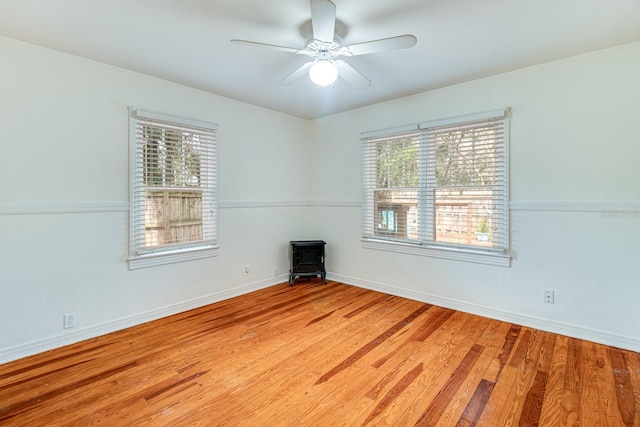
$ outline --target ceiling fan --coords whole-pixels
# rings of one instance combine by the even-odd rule
[[[281,81],[280,85],[286,86],[290,85],[308,73],[312,81],[321,86],[331,85],[339,76],[356,87],[365,88],[371,85],[371,81],[352,66],[339,57],[345,57],[369,54],[412,47],[417,43],[417,38],[412,35],[403,35],[343,46],[340,37],[335,34],[336,10],[335,4],[329,0],[310,0],[311,18],[313,35],[306,45],[304,49],[300,49],[244,40],[234,39],[230,41],[237,44],[273,49],[290,53],[307,55],[313,59],[299,67]]]

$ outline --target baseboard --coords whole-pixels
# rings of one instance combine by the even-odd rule
[[[351,277],[338,274],[328,273],[326,278],[339,282],[398,296],[428,303],[477,315],[559,334],[633,351],[640,352],[640,339],[621,335],[609,332],[551,320],[493,308],[458,300],[406,289]]]
[[[0,364],[8,362],[68,345],[155,320],[197,308],[281,283],[288,281],[288,275],[280,275],[280,276],[215,293],[126,317],[84,328],[79,328],[62,334],[4,349],[0,349]]]

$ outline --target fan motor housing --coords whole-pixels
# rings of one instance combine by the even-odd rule
[[[334,36],[334,41],[330,43],[328,42],[324,42],[310,38],[306,41],[305,50],[312,56],[320,58],[320,53],[326,53],[329,58],[334,58],[341,55],[345,55],[346,52],[344,51],[341,38],[338,36]]]

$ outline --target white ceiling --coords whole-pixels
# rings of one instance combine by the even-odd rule
[[[417,45],[409,49],[348,58],[348,62],[374,82],[368,89],[357,89],[340,79],[332,87],[322,88],[314,85],[306,77],[287,87],[277,83],[306,60],[307,56],[231,44],[230,39],[241,39],[302,48],[311,31],[309,0],[0,0],[0,35],[103,62],[304,118],[314,118],[382,101],[570,56],[640,40],[640,0],[333,0],[337,7],[337,31],[348,44],[412,33],[419,39]]]

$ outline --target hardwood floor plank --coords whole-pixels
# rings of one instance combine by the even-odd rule
[[[510,325],[506,323],[493,320],[489,320],[489,324],[475,343],[485,348],[478,360],[468,374],[458,391],[449,404],[436,424],[436,426],[440,427],[464,425],[465,419],[464,413],[469,405],[472,405],[472,400],[485,377],[487,372],[494,368],[498,353],[502,344],[499,337],[504,336],[508,330]],[[466,417],[471,418],[472,406],[471,406]],[[480,415],[481,411],[476,415],[472,415],[476,422]],[[476,400],[474,404],[478,405],[480,401]]]
[[[506,416],[505,423],[510,424],[517,424],[516,420],[523,420],[523,415],[527,410],[532,409],[526,407],[527,402],[526,398],[534,385],[539,372],[540,360],[543,346],[547,333],[537,330],[527,329],[521,336],[521,340],[517,350],[514,354],[514,357],[510,363],[520,358],[520,363],[516,366],[519,374],[516,379],[516,386],[514,392],[513,401],[509,407],[509,412]],[[535,414],[529,417],[539,419],[539,412],[538,408],[534,408]],[[523,348],[526,348],[523,355],[520,351]],[[544,383],[546,386],[546,374],[545,372]],[[525,414],[525,419],[527,418],[527,414]]]
[[[457,427],[469,427],[478,425],[478,421],[492,393],[495,383],[482,379],[478,385],[471,399],[467,405],[462,415],[456,424]]]
[[[465,357],[451,375],[446,384],[439,392],[415,424],[417,426],[426,426],[435,425],[442,415],[456,392],[460,387],[465,379],[467,379],[470,372],[484,350],[482,346],[475,344],[469,351]]]
[[[368,398],[374,401],[378,400],[378,398],[384,389],[396,379],[402,368],[408,360],[404,359],[392,369],[386,372],[384,376],[380,381],[376,383],[374,387],[369,390],[365,395]]]
[[[633,426],[636,415],[635,401],[630,375],[623,350],[614,348],[608,348],[615,385],[614,389],[616,393],[618,408],[623,423],[627,426]]]
[[[318,384],[317,382],[311,385],[314,389],[320,387],[330,398],[321,400],[318,404],[306,411],[301,421],[304,426],[304,420],[309,418],[322,417],[325,412],[335,413],[336,409],[335,405],[336,401],[342,402],[341,407],[348,402],[361,402],[357,404],[364,409],[371,406],[372,402],[366,402],[356,398],[362,396],[367,387],[371,387],[372,381],[376,377],[375,373],[370,366],[370,358],[377,357],[374,353],[382,350],[378,347],[375,347],[365,354],[358,354],[360,357],[343,370],[345,371],[339,375],[347,375],[351,379],[346,387],[344,382],[331,380]],[[342,417],[354,417],[352,406],[348,407]],[[281,403],[287,406],[291,406],[292,402],[286,401]],[[401,335],[403,331],[399,331],[397,335]],[[411,323],[404,326],[411,326]],[[397,326],[398,322],[393,327]]]
[[[630,385],[634,399],[635,416],[632,425],[636,426],[640,426],[640,353],[631,352],[631,351],[624,350],[624,354],[625,362],[628,368],[630,381]]]
[[[518,369],[511,366],[505,365],[501,371],[499,377],[494,386],[491,394],[477,424],[480,426],[490,426],[509,425],[505,422],[509,409],[516,399],[515,392],[517,380],[519,374]]]
[[[316,384],[320,384],[327,381],[332,377],[354,363],[390,337],[406,326],[431,307],[429,304],[424,304],[406,317],[391,327],[359,349],[323,375],[316,381]]]
[[[0,425],[5,426],[212,426],[285,426],[292,425],[381,426],[430,425],[439,426],[640,426],[640,354],[477,316],[331,281],[309,280],[292,287],[285,283],[0,366]]]
[[[420,328],[412,335],[410,339],[424,342],[426,340],[448,320],[455,312],[454,310],[446,309],[441,308],[436,318],[430,319],[424,326]]]
[[[64,395],[68,392],[81,388],[89,384],[92,384],[115,375],[121,372],[127,371],[138,365],[134,362],[130,362],[117,367],[117,368],[107,370],[86,378],[52,390],[33,398],[22,400],[10,405],[0,407],[0,422],[7,422],[12,418],[35,408],[43,401],[54,400],[59,397]]]
[[[381,303],[376,307],[371,307],[364,317],[361,317],[361,322],[347,323],[347,327],[336,333],[335,326],[323,330],[320,323],[313,325],[314,330],[303,333],[299,337],[304,341],[298,345],[289,345],[281,351],[268,359],[270,364],[278,364],[281,357],[286,366],[284,375],[274,376],[273,370],[268,368],[254,376],[256,368],[260,368],[260,363],[256,363],[246,371],[251,376],[242,378],[251,386],[258,386],[270,398],[258,400],[254,403],[239,402],[235,401],[225,407],[220,416],[232,418],[237,415],[238,411],[247,410],[247,405],[253,413],[259,413],[262,407],[272,405],[279,399],[282,390],[289,392],[297,387],[312,387],[314,383],[322,374],[321,368],[323,365],[317,361],[318,357],[326,358],[328,353],[330,361],[338,356],[331,356],[335,350],[344,353],[346,349],[356,347],[367,338],[367,333],[375,332],[375,329],[368,331],[376,319],[379,324],[381,319],[386,317],[382,314],[387,313],[386,325],[394,317],[402,315],[401,308],[415,307],[419,304],[400,299],[393,299],[390,304]],[[236,370],[225,373],[224,378],[233,375],[239,376],[244,371]],[[336,316],[334,321],[340,321],[340,316]],[[300,376],[301,371],[306,373]],[[337,335],[341,338],[336,340]],[[331,350],[326,349],[331,346]]]
[[[508,361],[516,341],[519,337],[522,328],[518,325],[511,325],[511,327],[505,338],[504,342],[503,349],[499,358],[502,366],[506,365],[507,361]]]
[[[363,312],[372,307],[385,301],[388,301],[393,298],[388,295],[382,295],[371,301],[344,315],[345,318],[351,318]]]
[[[587,368],[582,370],[583,378],[583,382],[589,386],[581,388],[581,405],[583,409],[582,420],[593,420],[603,425],[623,425],[623,421],[618,406],[618,402],[616,397],[615,384],[608,349],[604,346],[593,343],[581,342],[582,354],[585,355],[583,365]]]
[[[529,352],[529,348],[532,342],[532,331],[527,329],[518,337],[517,344],[507,364],[509,366],[515,367],[519,367],[525,360]]]
[[[565,379],[564,388],[578,393],[581,385],[580,378],[580,372],[581,368],[580,361],[582,356],[580,352],[580,341],[570,337],[567,350],[567,361],[565,373]]]
[[[397,382],[393,386],[382,398],[365,421],[365,425],[371,422],[395,401],[395,399],[408,388],[418,376],[423,372],[424,368],[422,362],[406,374]]]
[[[545,426],[574,426],[577,419],[572,412],[572,405],[566,405],[572,401],[566,397],[572,393],[564,388],[565,376],[567,368],[569,337],[557,336],[555,342],[553,352],[548,370],[547,391],[545,395],[540,421],[540,425]]]
[[[545,396],[548,378],[548,373],[538,370],[533,382],[526,395],[519,421],[519,425],[523,427],[537,427],[539,424],[543,403]]]
[[[623,413],[620,409],[620,399],[622,395],[618,393],[619,389],[619,384],[615,381],[613,365],[612,364],[610,349],[600,344],[596,344],[596,366],[599,368],[596,370],[598,385],[601,388],[598,393],[601,397],[600,402],[601,411],[605,414],[608,424],[624,425]],[[624,412],[629,416],[631,411],[628,409]]]
[[[535,358],[540,355],[535,352],[541,348],[544,335],[539,331],[524,328],[512,327],[505,337],[503,351],[499,356],[501,367],[498,373],[495,387],[485,409],[480,418],[479,425],[516,425],[520,419],[527,393],[533,383],[537,372],[538,362]],[[514,349],[510,356],[506,355],[510,349]]]
[[[413,393],[398,401],[403,402],[402,411],[398,410],[398,415],[392,414],[382,414],[389,424],[404,425],[414,425],[437,397],[441,390],[445,389],[452,376],[465,357],[471,350],[489,323],[486,319],[472,315],[458,312],[450,319],[459,318],[455,328],[450,328],[448,333],[439,335],[433,334],[430,339],[441,339],[437,344],[441,350],[425,364],[426,369],[423,375],[417,378]],[[428,346],[433,345],[426,342],[424,344]]]
[[[441,326],[455,312],[452,310],[442,309],[435,307],[437,308],[430,308],[423,317],[421,325],[417,329],[411,336],[407,337],[405,343],[414,340],[423,342]],[[389,352],[386,353],[384,357],[378,359],[371,365],[374,367],[379,368],[399,351],[403,348],[403,345],[394,345]]]

